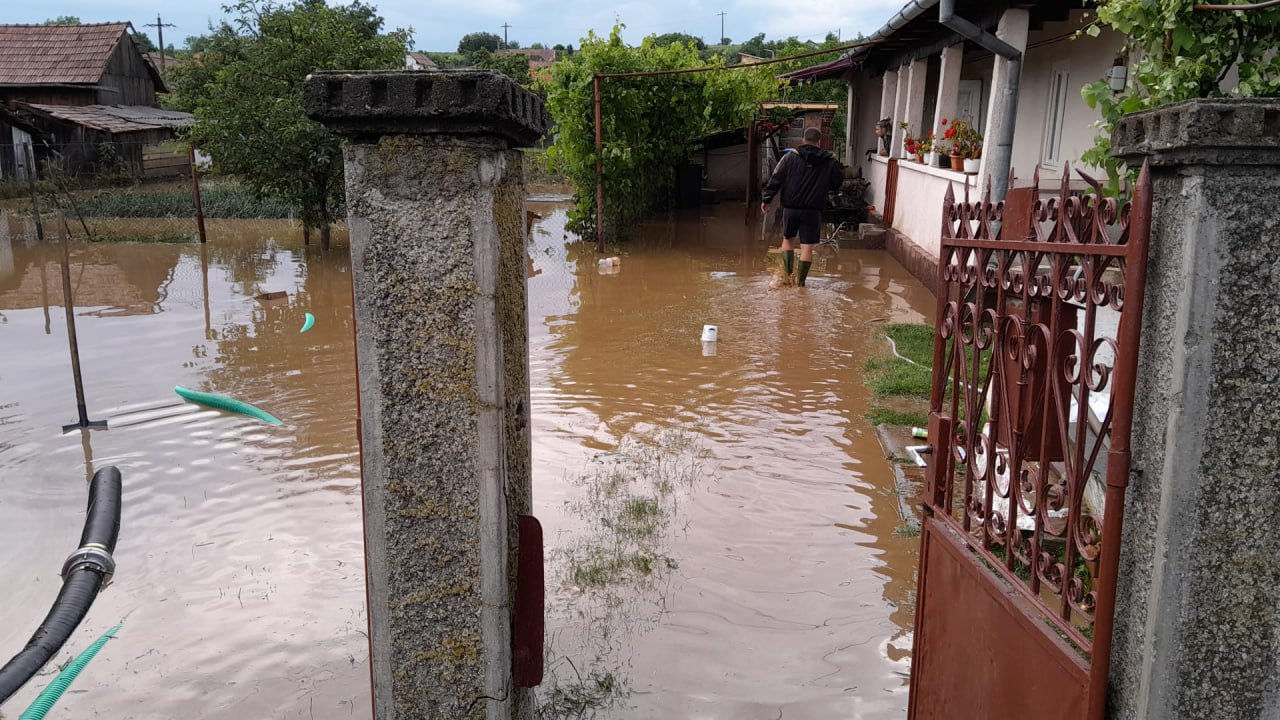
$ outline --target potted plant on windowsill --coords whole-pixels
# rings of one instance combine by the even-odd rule
[[[921,147],[922,139],[911,134],[909,128],[909,123],[905,121],[899,122],[899,127],[904,130],[903,143],[903,148],[908,156],[914,156],[916,162],[923,164],[925,150]]]
[[[944,133],[944,137],[951,141],[951,168],[956,171],[962,171],[968,174],[976,174],[979,170],[983,139],[981,135],[975,130],[969,122],[962,120],[952,120],[950,125]],[[943,125],[947,124],[947,120],[943,119]]]

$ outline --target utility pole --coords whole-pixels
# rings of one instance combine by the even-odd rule
[[[505,50],[508,46],[508,30],[511,26],[507,23],[503,22],[505,23],[501,26],[504,30],[503,41],[503,47]]]
[[[721,20],[721,29],[720,38],[722,42],[725,37],[725,33],[724,20],[726,14],[725,10],[718,13]]]
[[[159,45],[160,59],[160,71],[162,75],[165,70],[165,47],[163,41],[163,27],[176,27],[176,25],[163,23],[158,13],[155,24],[145,24],[146,27],[154,27],[157,29]]]

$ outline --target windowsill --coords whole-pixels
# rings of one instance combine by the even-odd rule
[[[872,161],[881,163],[882,164],[886,164],[890,158],[887,156],[882,156],[878,154],[872,154],[870,157]]]
[[[941,178],[954,182],[963,183],[976,186],[973,180],[976,176],[953,170],[929,166],[904,158],[898,162],[899,171],[908,170]]]

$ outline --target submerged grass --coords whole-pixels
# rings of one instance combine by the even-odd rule
[[[580,529],[569,533],[560,547],[549,554],[548,591],[557,586],[562,602],[549,605],[548,611],[559,619],[549,620],[546,654],[547,677],[537,691],[538,717],[543,720],[588,720],[601,717],[630,694],[628,650],[631,638],[656,626],[671,573],[679,567],[668,546],[677,528],[680,499],[700,478],[705,452],[693,432],[669,430],[643,439],[625,438],[614,451],[593,458],[591,470],[572,481],[582,490],[580,498],[568,504],[569,511],[581,520]]]

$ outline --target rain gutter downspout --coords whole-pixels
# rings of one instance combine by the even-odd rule
[[[1016,120],[1022,57],[1022,52],[973,23],[955,15],[955,0],[939,0],[939,23],[978,45],[1007,60],[1008,64],[1004,85],[1001,90],[1005,97],[1002,120],[999,127],[999,134],[995,139],[995,145],[988,158],[988,176],[991,180],[991,202],[996,203],[1003,201],[1007,193],[1012,157],[1012,148]]]

